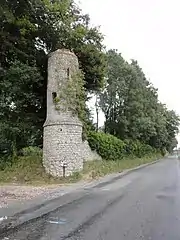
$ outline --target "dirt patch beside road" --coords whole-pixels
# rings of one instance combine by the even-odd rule
[[[52,191],[53,190],[57,189],[61,186],[59,185],[53,185],[37,187],[33,186],[9,185],[2,185],[4,186],[0,186],[0,208],[4,208],[8,206],[10,204],[16,201],[20,201],[29,200],[41,195],[49,195]]]

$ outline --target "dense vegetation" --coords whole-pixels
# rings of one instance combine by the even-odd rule
[[[58,1],[44,0],[24,0],[20,1],[2,0],[0,8],[0,64],[0,127],[0,151],[7,150],[10,154],[16,149],[18,150],[25,146],[32,145],[42,146],[42,127],[45,120],[46,110],[47,61],[47,57],[50,52],[60,48],[67,48],[75,52],[78,56],[81,68],[84,72],[86,89],[90,91],[97,89],[103,86],[103,82],[105,69],[105,55],[102,51],[102,36],[97,28],[91,28],[89,25],[89,19],[88,15],[83,15],[73,1],[67,0]]]
[[[103,90],[99,94],[99,105],[104,113],[106,118],[104,131],[113,135],[123,140],[130,139],[135,141],[138,140],[143,143],[147,144],[157,149],[171,151],[177,144],[175,136],[178,131],[179,119],[175,112],[167,109],[165,105],[159,102],[157,90],[147,79],[137,61],[133,60],[129,63],[124,60],[120,53],[115,50],[109,50],[107,53],[108,66],[106,82]]]
[[[179,119],[175,112],[167,109],[166,106],[159,102],[157,91],[149,81],[135,59],[130,63],[126,62],[121,55],[115,50],[106,51],[102,43],[103,37],[98,28],[92,28],[90,25],[90,20],[88,15],[84,15],[73,0],[23,0],[19,1],[15,0],[2,0],[0,8],[0,118],[0,156],[4,166],[16,158],[16,154],[21,154],[23,147],[35,146],[42,147],[42,127],[45,120],[46,110],[47,61],[48,54],[53,51],[59,48],[67,48],[75,52],[79,59],[81,69],[84,73],[84,77],[86,93],[84,101],[87,100],[88,93],[96,93],[98,108],[101,108],[105,115],[104,133],[94,133],[90,132],[88,138],[92,148],[96,149],[105,159],[120,159],[125,155],[134,155],[138,157],[160,151],[171,151],[177,144],[175,137],[178,131]],[[93,130],[90,111],[86,108],[86,117],[84,117],[84,124],[88,126],[88,130]],[[103,150],[109,151],[108,155],[104,155]]]
[[[131,157],[138,157],[140,158],[145,156],[157,153],[159,151],[149,145],[143,143],[137,140],[127,140],[123,141],[114,136],[110,134],[91,132],[90,131],[88,138],[88,140],[92,150],[96,150],[97,152],[103,159],[108,160],[117,160],[117,161],[124,158]]]

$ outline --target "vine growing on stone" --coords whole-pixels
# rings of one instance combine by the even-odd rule
[[[82,137],[84,141],[86,139],[87,127],[86,125],[87,121],[86,102],[85,104],[86,95],[85,86],[84,88],[85,83],[84,79],[84,75],[80,69],[78,72],[71,75],[68,80],[66,84],[62,85],[57,94],[57,96],[54,100],[55,108],[57,111],[66,112],[71,112],[73,116],[77,116],[82,123],[83,125],[83,135]]]

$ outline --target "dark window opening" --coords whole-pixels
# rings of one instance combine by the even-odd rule
[[[56,92],[52,92],[52,97],[54,101],[57,96],[57,93]]]
[[[70,74],[70,69],[68,67],[67,71],[67,75],[69,78]]]

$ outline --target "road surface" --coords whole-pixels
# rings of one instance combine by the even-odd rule
[[[13,232],[9,233],[1,239],[12,240],[20,240],[24,239],[31,240],[96,240],[180,240],[180,164],[177,159],[169,158],[158,163],[132,173],[120,179],[117,179],[106,184],[101,184],[96,187],[84,189],[81,193],[80,198],[44,216],[30,222],[20,227]]]

